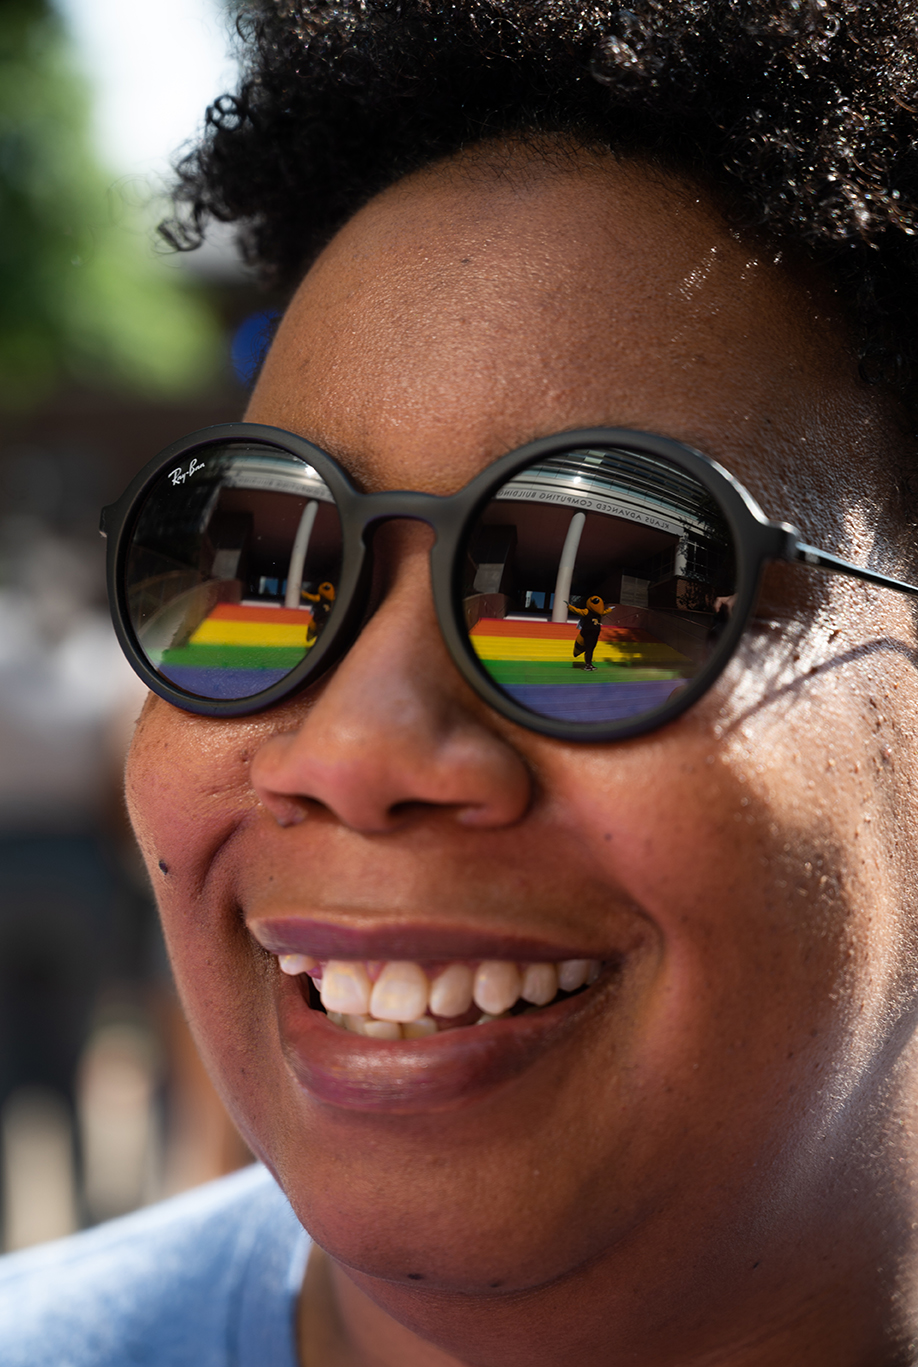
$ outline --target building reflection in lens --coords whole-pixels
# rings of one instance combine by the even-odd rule
[[[263,691],[295,668],[318,640],[333,608],[341,558],[341,522],[331,492],[313,468],[293,457],[264,448],[208,448],[202,457],[179,468],[177,481],[169,470],[149,494],[133,536],[128,568],[128,594],[132,624],[148,659],[163,676],[191,692],[207,698],[243,698]]]
[[[518,701],[544,716],[581,721],[628,720],[659,707],[710,659],[711,645],[734,589],[735,559],[729,527],[716,503],[703,485],[671,463],[628,451],[581,450],[563,454],[523,471],[499,491],[478,521],[468,545],[464,608],[473,646],[488,674]]]

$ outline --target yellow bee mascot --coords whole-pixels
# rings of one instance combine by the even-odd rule
[[[318,587],[318,591],[314,594],[301,589],[302,598],[308,600],[312,605],[312,620],[307,628],[306,647],[312,647],[325,625],[335,602],[335,588],[331,582],[323,582]]]
[[[593,653],[599,637],[603,617],[609,613],[614,605],[606,605],[601,597],[595,595],[587,598],[585,608],[579,608],[567,603],[569,610],[582,619],[579,631],[574,643],[573,652],[575,662],[574,667],[579,656],[584,655],[584,662],[581,668],[594,672],[596,667],[593,663]]]

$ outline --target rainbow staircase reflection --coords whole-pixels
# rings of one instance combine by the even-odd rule
[[[553,623],[542,620],[481,618],[470,631],[472,645],[488,675],[514,699],[543,716],[584,722],[618,720],[642,714],[661,704],[694,672],[695,666],[685,655],[639,629],[610,626],[603,627],[593,656],[594,671],[584,669],[582,656],[575,660],[572,649],[579,629],[577,623]]]
[[[262,691],[281,679],[303,659],[307,652],[307,633],[313,619],[309,608],[291,609],[244,603],[240,605],[220,603],[202,620],[185,645],[164,650],[158,669],[164,677],[186,689],[207,698],[236,698],[250,696]]]

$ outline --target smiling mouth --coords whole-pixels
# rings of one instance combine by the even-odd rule
[[[643,941],[633,922],[618,929],[615,947],[590,957],[587,946],[568,945],[501,929],[353,914],[330,917],[262,905],[249,908],[245,920],[250,934],[276,965],[274,997],[280,1046],[295,1082],[319,1103],[381,1114],[420,1114],[472,1106],[496,1087],[511,1082],[556,1051],[571,1048],[598,1011],[616,1010],[627,962]]]
[[[546,1007],[583,993],[598,980],[607,965],[596,959],[518,962],[504,959],[426,963],[403,960],[322,960],[300,953],[282,953],[277,956],[281,973],[299,979],[305,1002],[312,1010],[324,1013],[332,1024],[365,1038],[385,1041],[416,1040],[441,1033],[540,1012]]]

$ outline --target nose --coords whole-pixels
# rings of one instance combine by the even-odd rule
[[[348,827],[370,834],[392,831],[423,814],[448,813],[461,825],[490,828],[507,826],[523,818],[532,798],[531,775],[523,756],[491,725],[492,718],[456,672],[439,633],[430,590],[426,529],[405,525],[380,540],[389,542],[392,583],[382,603],[313,702],[306,705],[297,728],[278,731],[258,746],[249,773],[259,801],[284,825],[302,820],[314,802],[322,805]]]

